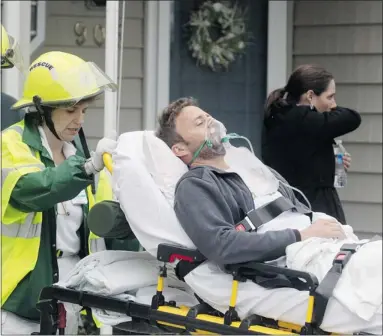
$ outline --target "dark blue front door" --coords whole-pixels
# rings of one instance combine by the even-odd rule
[[[267,23],[268,9],[267,0],[242,0],[237,2],[247,7],[247,29],[251,36],[250,44],[246,48],[246,53],[230,65],[229,72],[216,73],[208,69],[197,66],[187,47],[187,36],[184,27],[189,20],[191,11],[198,9],[202,0],[182,0],[174,2],[174,20],[172,30],[171,59],[171,73],[170,92],[171,100],[187,96],[192,96],[198,99],[201,107],[226,125],[228,132],[234,132],[246,136],[251,140],[256,153],[260,158],[261,125],[266,92],[267,42]]]

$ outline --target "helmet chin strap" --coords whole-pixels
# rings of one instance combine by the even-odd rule
[[[52,111],[44,111],[44,110],[41,105],[41,98],[37,96],[34,96],[33,99],[34,104],[40,115],[41,120],[44,120],[48,128],[52,133],[58,140],[62,141],[58,135],[55,129],[51,116]],[[86,159],[89,159],[91,157],[88,146],[86,141],[84,132],[82,126],[79,131],[79,136],[84,153]],[[92,177],[92,184],[91,182],[92,193],[94,194],[96,193],[95,182],[95,178],[93,174]]]
[[[33,99],[34,104],[36,108],[40,115],[41,120],[44,120],[48,128],[52,133],[58,140],[62,141],[58,135],[55,129],[51,116],[52,112],[51,110],[47,111],[47,109],[45,112],[41,105],[41,98],[37,96],[34,96]]]

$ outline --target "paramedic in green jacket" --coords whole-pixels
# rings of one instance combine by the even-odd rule
[[[106,174],[102,157],[103,153],[112,153],[116,146],[116,140],[104,138],[99,141],[94,154],[90,156],[82,128],[85,112],[92,101],[107,89],[115,90],[116,86],[94,63],[85,61],[74,55],[56,51],[43,54],[31,64],[24,86],[23,97],[11,107],[14,109],[27,108],[27,112],[23,120],[11,126],[2,132],[2,242],[1,246],[2,260],[2,300],[2,334],[29,334],[39,331],[39,313],[36,306],[41,289],[54,283],[65,277],[80,259],[90,253],[105,249],[105,241],[90,233],[86,225],[87,213],[95,202],[112,198],[111,187]],[[67,323],[66,334],[77,334],[78,320],[79,316],[77,312],[67,311]]]

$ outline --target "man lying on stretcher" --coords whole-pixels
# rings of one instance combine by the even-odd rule
[[[190,169],[177,184],[174,203],[174,208],[179,222],[196,247],[209,261],[196,268],[185,276],[185,282],[204,300],[218,310],[225,311],[230,296],[231,276],[222,272],[223,265],[252,261],[268,262],[273,261],[285,266],[312,273],[321,281],[331,267],[333,259],[344,242],[359,242],[350,227],[341,225],[333,218],[321,213],[313,213],[296,199],[291,188],[283,178],[269,169],[254,157],[256,165],[251,174],[232,168],[225,160],[227,135],[223,125],[197,106],[193,100],[185,98],[171,103],[159,118],[159,127],[156,133]],[[381,240],[366,244],[353,256],[336,287],[328,305],[321,329],[336,332],[357,332],[361,330],[382,333],[382,292],[381,288],[382,274],[382,249]],[[308,294],[289,288],[268,289],[248,281],[240,284],[237,304],[238,312],[241,318],[254,314],[304,325]],[[243,219],[251,211],[274,201],[279,202],[284,210],[275,215],[255,231],[252,226],[245,228]]]

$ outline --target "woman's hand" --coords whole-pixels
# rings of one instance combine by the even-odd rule
[[[100,171],[105,167],[103,159],[103,154],[105,153],[112,154],[115,149],[116,149],[117,145],[117,141],[116,141],[110,137],[104,137],[99,141],[97,145],[96,150],[92,158],[93,164],[97,171]]]
[[[102,170],[105,166],[103,160],[103,154],[106,153],[112,154],[115,149],[116,149],[117,145],[117,141],[115,140],[116,136],[115,134],[102,138],[98,143],[96,149],[91,158],[87,160],[84,167],[88,175],[95,174]]]
[[[348,171],[351,165],[351,160],[352,162],[351,155],[349,153],[345,153],[343,157],[343,164],[346,171]]]

